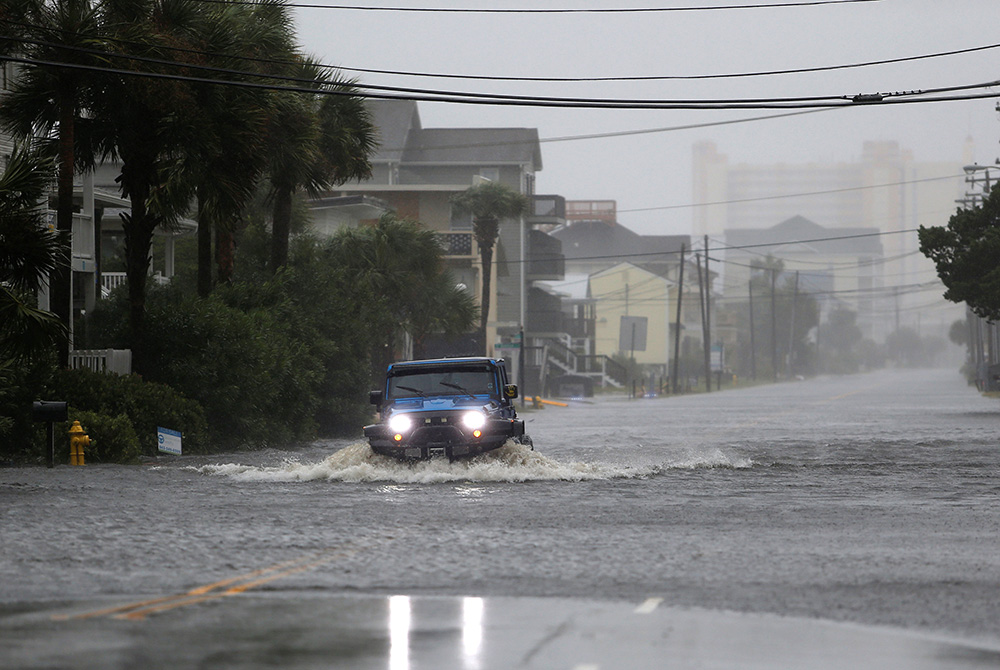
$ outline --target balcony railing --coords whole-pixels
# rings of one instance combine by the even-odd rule
[[[108,297],[113,290],[126,283],[127,279],[126,273],[122,272],[101,272],[101,293],[103,298]],[[162,285],[168,283],[169,279],[158,273],[150,276],[150,279]]]
[[[131,350],[102,349],[100,350],[75,350],[70,352],[70,367],[74,369],[89,369],[94,371],[111,374],[126,375],[131,374]]]
[[[472,258],[476,256],[476,251],[473,232],[469,231],[452,231],[448,232],[438,232],[437,236],[446,257],[455,257]]]

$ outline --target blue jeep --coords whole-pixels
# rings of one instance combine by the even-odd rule
[[[469,357],[412,361],[395,363],[388,367],[384,389],[370,392],[370,402],[378,407],[380,422],[363,428],[373,452],[406,460],[426,459],[438,455],[452,459],[473,456],[498,448],[510,440],[531,446],[531,441],[524,433],[524,422],[517,418],[514,401],[518,394],[517,386],[509,383],[504,359]]]

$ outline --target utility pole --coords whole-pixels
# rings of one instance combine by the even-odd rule
[[[707,307],[705,297],[705,282],[703,278],[701,264],[700,255],[696,253],[696,264],[698,272],[699,288],[699,299],[702,324],[702,333],[704,357],[704,369],[706,381],[706,391],[711,392],[710,355],[710,345],[708,340],[707,313]]]
[[[682,305],[683,293],[683,283],[685,259],[685,246],[682,242],[680,254],[679,279],[678,284],[675,336],[673,368],[673,394],[679,393],[679,385],[678,381],[681,326]]]
[[[795,271],[795,278],[791,314],[788,365],[789,375],[791,375],[793,370],[794,349],[795,341],[796,310],[799,279],[799,271]]]
[[[706,367],[706,378],[707,390],[711,392],[711,381],[710,377],[711,367],[710,363],[711,341],[711,304],[710,300],[711,292],[711,282],[709,272],[708,239],[707,233],[704,237],[705,275],[705,319],[704,334],[707,366]],[[720,385],[721,383],[721,367],[720,369]]]
[[[900,326],[900,314],[899,291],[898,286],[894,291],[895,313],[895,330],[898,334]]]
[[[775,296],[776,274],[776,268],[770,268],[771,276],[771,360],[773,379],[776,382],[778,378],[777,359],[776,315],[776,300]]]
[[[752,380],[756,380],[756,360],[755,341],[754,326],[753,303],[752,276],[748,283],[749,309],[750,344],[751,354],[751,376]]]

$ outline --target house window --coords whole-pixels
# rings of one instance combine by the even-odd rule
[[[553,217],[557,215],[556,203],[555,199],[541,198],[537,198],[533,201],[534,207],[534,215],[540,217]]]
[[[500,182],[500,169],[497,167],[484,167],[479,169],[479,176],[492,182]]]
[[[473,228],[472,215],[468,212],[459,212],[453,204],[451,208],[450,225],[450,230],[470,230]]]

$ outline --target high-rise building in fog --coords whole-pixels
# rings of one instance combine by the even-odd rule
[[[921,162],[895,141],[872,141],[863,143],[859,160],[852,162],[813,162],[762,164],[733,163],[710,141],[699,142],[693,146],[693,195],[695,203],[692,231],[696,240],[706,235],[723,245],[726,231],[771,229],[788,220],[801,216],[836,234],[837,229],[874,229],[879,234],[884,261],[880,274],[886,305],[893,325],[917,327],[922,316],[942,293],[937,287],[919,289],[919,285],[936,279],[935,266],[920,253],[916,230],[921,226],[945,226],[965,191],[963,166],[971,162],[972,146],[969,140],[953,161]],[[922,325],[939,325],[943,318],[936,310]],[[822,241],[809,241],[822,252]],[[780,258],[780,247],[776,247],[774,254]]]

